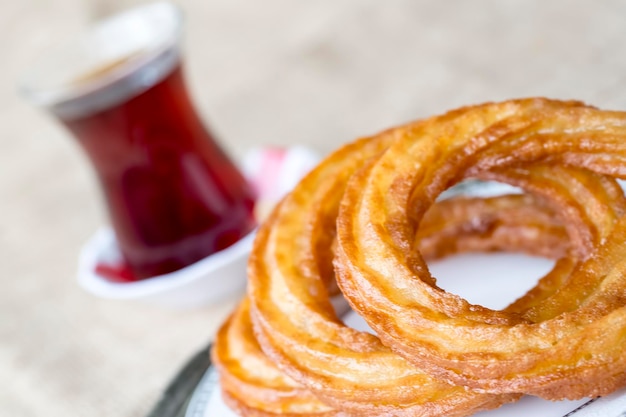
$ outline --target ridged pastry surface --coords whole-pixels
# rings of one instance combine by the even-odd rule
[[[219,333],[212,355],[220,371],[225,400],[243,416],[340,416],[465,416],[515,400],[525,393],[551,399],[578,398],[610,392],[625,384],[626,354],[621,352],[626,325],[626,201],[615,177],[626,177],[626,114],[599,110],[582,104],[535,98],[467,107],[355,141],[333,153],[297,185],[259,229],[249,264],[249,294]],[[555,266],[538,284],[505,309],[498,311],[475,305],[437,286],[426,261],[469,251],[517,251],[556,259]],[[467,178],[501,181],[521,188],[526,194],[486,198],[468,197],[437,200],[443,191]],[[361,332],[344,325],[330,304],[338,286],[352,308],[365,319],[376,334]]]

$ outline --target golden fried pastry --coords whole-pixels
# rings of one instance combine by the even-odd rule
[[[626,253],[621,242],[626,238],[625,201],[622,190],[612,176],[626,175],[621,159],[625,114],[597,110],[576,102],[529,99],[469,107],[397,128],[347,145],[323,161],[279,205],[259,231],[250,260],[248,297],[220,331],[213,351],[227,402],[242,415],[467,416],[517,399],[524,392],[554,399],[604,394],[624,384],[625,355],[618,350],[626,320],[620,263]],[[472,304],[438,287],[425,262],[462,251],[519,251],[558,259],[552,271],[509,307],[499,312]],[[458,198],[436,202],[443,191],[466,178],[496,180],[520,187],[529,194],[486,198]],[[375,331],[376,336],[346,327],[334,312],[329,298],[336,286],[335,273],[342,293]]]
[[[609,175],[626,175],[626,115],[567,103],[563,104],[534,99],[491,104],[462,109],[399,132],[399,138],[380,157],[352,177],[344,195],[338,221],[338,284],[353,308],[361,314],[387,346],[434,377],[483,392],[500,393],[522,392],[553,400],[606,394],[626,384],[626,352],[623,348],[626,336],[626,278],[624,262],[626,251],[626,223],[623,192]],[[464,177],[497,178],[543,196],[553,205],[570,200],[573,210],[561,212],[570,240],[579,249],[579,259],[566,275],[552,280],[543,294],[521,310],[494,311],[471,303],[436,286],[423,259],[411,244],[422,217],[441,192]],[[593,221],[599,228],[599,235],[580,235],[579,229]],[[570,185],[559,190],[537,190],[551,182]]]
[[[519,251],[556,258],[565,254],[567,250],[567,240],[564,230],[551,210],[532,196],[514,195],[486,199],[470,198],[458,198],[442,201],[432,208],[424,220],[416,243],[420,244],[420,250],[429,259],[439,258],[446,255],[468,251],[502,250]],[[329,412],[327,407],[290,378],[284,375],[262,352],[253,334],[249,313],[249,302],[246,298],[219,331],[212,354],[221,376],[221,384],[226,402],[243,416],[301,415],[342,415]]]

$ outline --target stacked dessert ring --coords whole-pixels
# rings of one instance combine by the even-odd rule
[[[334,152],[297,185],[259,229],[249,264],[248,296],[220,331],[213,352],[227,403],[243,415],[337,416],[342,415],[401,416],[465,416],[510,402],[527,393],[554,400],[607,394],[626,384],[626,354],[621,347],[626,339],[626,200],[616,178],[626,177],[626,113],[598,110],[581,103],[539,99],[525,99],[467,107],[361,139]],[[523,251],[556,259],[554,268],[524,295],[500,312],[473,304],[438,287],[425,262],[465,251]],[[505,182],[526,191],[521,195],[440,200],[442,192],[468,178]],[[345,327],[330,304],[338,286],[351,307],[367,321],[375,335]]]

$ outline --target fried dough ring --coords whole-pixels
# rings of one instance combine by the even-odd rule
[[[257,337],[265,353],[290,376],[309,388],[326,403],[356,414],[362,412],[398,415],[416,413],[411,407],[445,403],[441,398],[447,391],[439,381],[430,379],[394,355],[373,336],[345,328],[333,314],[321,279],[329,273],[332,254],[329,248],[333,239],[333,223],[346,180],[371,157],[380,153],[405,129],[418,129],[425,123],[417,123],[407,127],[387,132],[370,141],[361,141],[342,149],[328,159],[301,183],[260,230],[251,259],[249,271],[250,283],[249,291]],[[605,213],[586,213],[578,202],[578,194],[592,194],[595,188],[603,190],[597,204],[615,204],[608,197],[618,185],[601,177],[580,171],[579,176],[589,183],[591,191],[574,181],[574,170],[563,170],[555,184],[545,181],[537,189],[557,187],[555,194],[564,195],[558,204],[573,203],[562,214],[573,219],[571,212],[589,215],[587,229],[601,228],[600,232],[583,233],[570,227],[570,237],[578,257],[559,262],[545,285],[536,288],[534,302],[523,298],[521,304],[539,302],[554,291],[558,283],[588,254],[589,242],[608,233]],[[531,101],[533,110],[581,106],[575,103]],[[527,319],[511,312],[496,312],[494,322],[522,323]],[[472,405],[451,404],[458,399],[448,401],[449,406],[461,415],[471,414]],[[508,106],[511,115],[527,106],[527,101]],[[495,163],[493,175],[507,176],[506,171],[497,172]],[[519,177],[525,174],[518,169],[514,174]],[[363,299],[363,308],[372,301]],[[433,414],[447,412],[438,408]]]
[[[563,256],[569,247],[564,230],[551,210],[543,204],[530,196],[511,195],[487,199],[469,198],[455,198],[437,203],[424,219],[416,244],[427,259],[434,259],[453,254],[470,251],[520,251],[552,258]],[[249,313],[249,300],[245,299],[218,332],[212,353],[213,361],[219,369],[221,384],[225,402],[241,415],[250,417],[283,415],[288,416],[340,416],[344,414],[330,409],[304,388],[282,373],[262,352],[253,334]]]
[[[614,181],[603,174],[626,178],[626,114],[584,107],[578,104],[529,99],[464,108],[396,131],[398,139],[383,154],[352,177],[344,195],[338,220],[337,282],[353,308],[362,315],[386,345],[434,377],[484,392],[499,393],[522,392],[553,400],[606,394],[626,384],[626,306],[626,223],[623,194]],[[494,178],[537,192],[550,180],[570,184],[571,189],[543,194],[556,205],[571,199],[572,211],[578,211],[579,221],[566,210],[562,213],[578,259],[567,274],[557,274],[535,299],[525,299],[510,310],[496,311],[470,303],[437,287],[422,256],[411,245],[423,215],[443,190],[466,177]],[[597,236],[579,234],[577,228],[594,219],[600,232]],[[594,199],[586,210],[584,197]],[[573,177],[562,176],[569,170]]]
[[[256,349],[255,354],[268,354],[274,365],[309,389],[324,402],[355,415],[435,415],[466,416],[482,408],[491,408],[516,397],[470,393],[470,399],[444,383],[427,376],[393,354],[376,337],[345,328],[331,310],[326,288],[333,283],[332,266],[335,216],[346,182],[363,164],[367,166],[353,178],[341,212],[364,210],[351,203],[360,202],[355,184],[389,162],[380,162],[388,155],[387,146],[397,149],[403,138],[442,122],[461,118],[468,113],[477,113],[488,121],[503,121],[482,135],[479,125],[472,146],[446,156],[452,164],[462,161],[468,164],[465,172],[439,166],[445,172],[423,189],[411,188],[411,181],[398,177],[392,186],[405,193],[390,195],[389,206],[404,209],[388,213],[384,223],[400,248],[392,247],[403,260],[410,260],[410,271],[426,259],[470,249],[496,250],[499,244],[506,248],[524,249],[523,240],[515,244],[519,231],[499,234],[502,241],[490,244],[489,227],[457,241],[449,239],[455,228],[439,221],[440,228],[429,235],[424,213],[441,190],[463,178],[471,176],[513,183],[541,196],[558,212],[566,226],[570,244],[556,249],[554,255],[561,256],[554,268],[536,287],[503,311],[497,312],[471,305],[470,319],[488,312],[491,327],[522,327],[544,319],[550,319],[575,306],[581,297],[568,304],[568,297],[574,292],[571,271],[599,271],[597,247],[604,241],[622,241],[625,233],[610,235],[619,228],[625,205],[621,190],[612,179],[574,168],[557,168],[554,164],[560,160],[604,173],[623,172],[619,157],[602,155],[611,143],[616,150],[622,144],[611,142],[610,133],[622,137],[617,128],[602,134],[606,147],[579,139],[588,133],[579,126],[593,119],[599,129],[602,123],[594,112],[578,103],[566,103],[543,100],[527,100],[462,109],[443,116],[389,131],[378,136],[349,145],[326,160],[287,197],[259,233],[249,268],[252,315],[258,340],[265,353]],[[371,294],[363,294],[362,282],[354,281],[349,256],[342,244],[337,268],[354,307],[356,298],[370,303]],[[569,135],[584,145],[567,154],[550,153],[567,148],[550,128],[555,119],[544,121],[542,114],[560,113],[553,130],[571,122],[575,131]],[[608,384],[594,392],[584,370],[577,379],[571,378],[558,389],[575,391],[572,396],[593,395],[621,383],[613,376]],[[266,415],[261,403],[250,409],[248,396],[237,398],[239,409],[244,415]],[[527,125],[535,126],[542,134],[527,142],[514,128]],[[539,381],[536,391],[556,397],[554,387],[559,385],[550,378]],[[421,285],[443,293],[424,267]],[[508,130],[507,148],[484,146]],[[449,370],[435,362],[428,370],[446,378]],[[231,378],[231,385],[227,384],[227,398],[239,389],[237,378]],[[383,332],[384,341],[405,355],[405,351]],[[372,209],[373,230],[380,226],[380,213]],[[619,252],[617,244],[605,243],[606,253]],[[619,129],[624,114],[610,113]],[[221,370],[224,376],[240,358],[230,361]],[[459,127],[448,124],[446,134],[456,136]],[[525,151],[510,157],[520,143]],[[381,299],[375,299],[367,308],[376,308]],[[418,235],[418,253],[414,249],[415,231]],[[406,177],[415,180],[419,175],[403,172]],[[409,359],[415,363],[418,356],[410,351]],[[427,385],[418,389],[413,384],[426,381]],[[548,152],[537,140],[546,140]],[[529,237],[532,228],[522,222]],[[551,236],[554,242],[563,242],[556,234]],[[539,244],[528,248],[531,252],[540,248]],[[612,166],[603,165],[605,160],[614,161]],[[236,376],[245,379],[249,377],[243,372]],[[493,224],[494,216],[482,226]],[[434,198],[424,201],[423,193]],[[431,246],[433,234],[439,236]],[[254,382],[263,385],[266,381],[259,379]],[[484,207],[476,213],[489,212]],[[535,230],[549,235],[540,227]],[[340,235],[345,226],[340,222]],[[457,231],[468,230],[459,225]]]

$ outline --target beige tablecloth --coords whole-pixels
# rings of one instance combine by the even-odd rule
[[[189,83],[199,108],[231,154],[238,158],[249,146],[305,144],[324,153],[360,135],[370,134],[394,124],[469,103],[532,95],[582,99],[603,107],[626,109],[626,92],[622,91],[626,69],[626,3],[617,1],[477,0],[473,1],[361,0],[181,0],[187,14],[185,60]],[[217,327],[234,304],[234,300],[196,311],[174,312],[129,303],[95,299],[78,288],[75,282],[77,253],[86,239],[105,221],[100,198],[88,164],[70,136],[42,112],[30,107],[15,95],[15,80],[28,63],[50,44],[71,36],[95,18],[136,2],[129,0],[29,0],[0,2],[0,179],[0,258],[2,285],[0,302],[0,416],[144,416],[178,367],[211,339]]]

